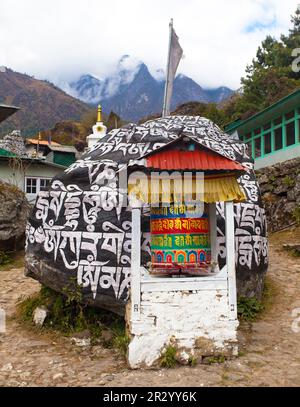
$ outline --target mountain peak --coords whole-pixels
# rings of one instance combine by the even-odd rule
[[[147,65],[140,60],[125,53],[119,60],[115,69],[109,77],[102,81],[89,74],[82,75],[76,83],[70,84],[72,91],[79,99],[92,104],[102,103],[104,112],[108,113],[112,110],[125,120],[130,120],[137,121],[142,118],[157,112],[161,110],[163,99],[165,80],[165,72],[161,69],[150,73]],[[191,78],[181,73],[176,78],[174,82],[174,89],[171,104],[172,109],[176,108],[180,104],[192,101],[207,102],[219,102],[230,96],[232,91],[224,86],[217,89],[205,90]]]
[[[137,71],[139,68],[143,63],[143,62],[136,58],[129,55],[123,55],[118,62],[116,71],[119,72],[125,71],[128,72]]]

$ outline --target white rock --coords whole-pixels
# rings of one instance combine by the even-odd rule
[[[91,345],[91,338],[80,338],[72,337],[71,340],[71,342],[77,346],[82,347],[87,347]]]
[[[65,375],[62,373],[58,373],[54,375],[53,376],[53,380],[56,380],[61,378]]]
[[[12,364],[10,363],[3,365],[3,367],[1,369],[2,372],[7,372],[12,370],[13,368]]]
[[[177,362],[183,365],[188,365],[190,358],[190,356],[186,351],[182,350],[177,352],[176,357]]]
[[[43,306],[41,307],[37,307],[34,312],[33,319],[34,323],[37,325],[41,326],[43,325],[46,318],[48,314],[48,310],[44,307]]]

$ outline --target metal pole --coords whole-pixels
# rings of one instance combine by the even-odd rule
[[[168,50],[167,69],[166,80],[164,94],[164,99],[163,106],[162,117],[166,117],[170,113],[167,108],[167,93],[169,82],[169,75],[170,61],[171,43],[173,24],[173,19],[171,19],[169,25],[169,46]]]

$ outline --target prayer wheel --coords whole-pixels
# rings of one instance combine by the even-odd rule
[[[211,253],[208,208],[206,204],[204,208],[189,207],[185,205],[176,205],[172,204],[167,207],[152,207],[150,220],[151,234],[151,257],[152,261],[151,274],[161,275],[180,274],[205,275],[210,272]]]

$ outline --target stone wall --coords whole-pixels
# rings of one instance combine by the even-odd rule
[[[263,169],[256,172],[257,180],[260,186],[263,200],[266,212],[268,227],[268,231],[271,232],[277,231],[296,223],[297,213],[300,218],[300,158],[296,158]]]
[[[3,139],[0,139],[0,148],[4,149],[13,153],[14,153],[19,156],[26,156],[26,150],[24,140],[19,130],[15,130],[3,137]]]

